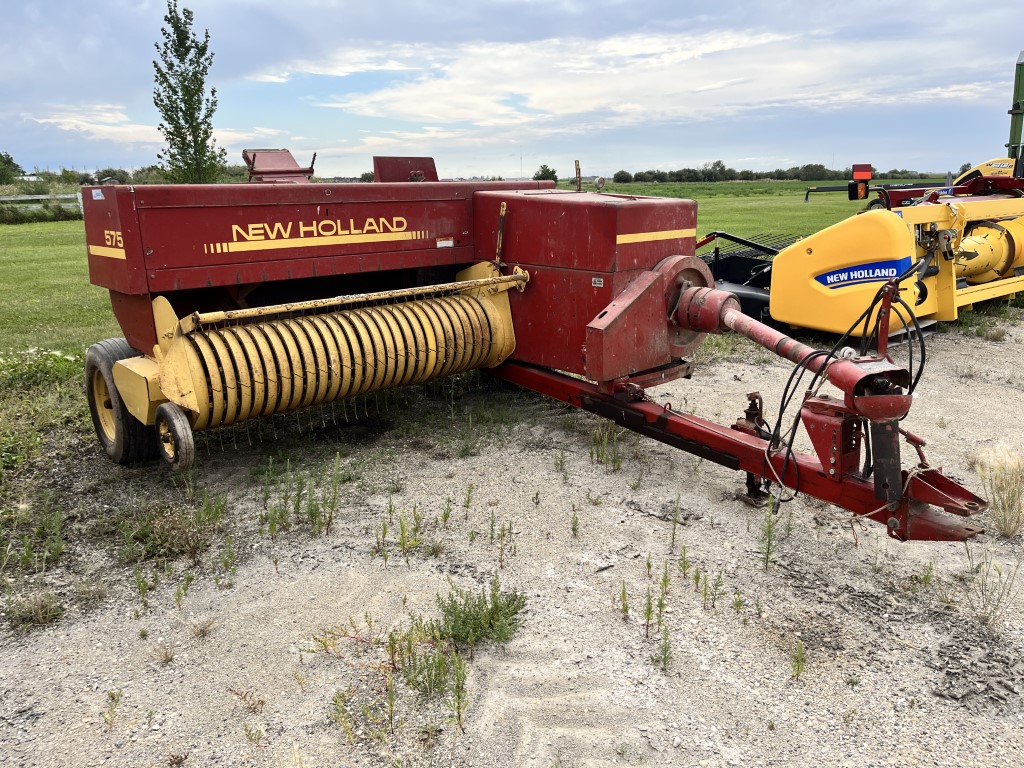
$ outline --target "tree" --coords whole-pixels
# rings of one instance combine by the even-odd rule
[[[161,169],[156,165],[151,165],[136,169],[132,175],[132,183],[137,184],[157,184],[166,183],[167,179]]]
[[[127,184],[132,182],[132,174],[124,169],[116,168],[105,168],[96,171],[95,177],[98,183],[103,184],[113,183],[120,184]]]
[[[558,179],[556,171],[545,164],[542,164],[533,176],[533,180],[549,180],[557,182]]]
[[[167,0],[167,15],[163,18],[166,26],[161,29],[163,43],[154,44],[160,59],[153,62],[155,73],[154,103],[162,118],[159,128],[168,146],[157,154],[161,167],[169,181],[181,183],[211,183],[217,180],[225,163],[226,151],[217,147],[212,135],[212,118],[217,106],[216,89],[212,87],[207,96],[206,81],[214,55],[209,49],[210,34],[207,29],[202,40],[197,39],[192,29],[193,12],[186,8],[178,9],[177,0]]]
[[[89,173],[84,171],[77,171],[73,169],[66,169],[62,168],[58,177],[60,182],[64,184],[71,184],[79,186],[86,185],[91,185],[96,183],[96,177]]]
[[[359,181],[363,183],[372,183],[375,178],[374,171],[369,171],[367,172],[363,172],[360,176]]]
[[[965,162],[959,167],[958,176],[963,174],[970,170],[974,166],[969,162]]]
[[[20,176],[24,173],[23,169],[15,162],[10,154],[3,152],[0,155],[0,184],[8,184],[12,183]]]

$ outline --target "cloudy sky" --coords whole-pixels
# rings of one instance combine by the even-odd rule
[[[209,29],[215,58],[208,82],[217,88],[216,138],[236,164],[244,147],[288,147],[304,163],[316,151],[319,175],[355,175],[372,168],[372,155],[434,155],[442,177],[531,175],[542,162],[568,177],[577,158],[586,174],[693,167],[719,159],[736,168],[770,169],[816,162],[841,169],[855,162],[941,172],[1005,154],[1014,65],[1024,42],[1020,32],[1024,11],[1022,0],[880,2],[861,0],[373,0],[183,0],[194,12],[197,32]],[[5,4],[0,41],[0,147],[26,169],[138,167],[154,163],[162,141],[152,100],[154,44],[159,39],[167,0],[21,0]]]

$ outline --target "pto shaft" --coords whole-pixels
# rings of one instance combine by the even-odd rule
[[[710,288],[691,288],[683,292],[673,319],[678,326],[699,332],[716,333],[732,330],[782,357],[800,365],[814,373],[823,372],[829,381],[844,393],[846,407],[872,421],[899,419],[908,412],[912,399],[903,392],[909,386],[911,377],[908,371],[880,357],[850,359],[831,356],[800,342],[742,313],[738,299],[728,292]]]

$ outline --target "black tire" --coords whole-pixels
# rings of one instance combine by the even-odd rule
[[[869,210],[884,209],[886,206],[885,201],[880,198],[875,198],[866,204],[865,210]]]
[[[177,404],[166,402],[157,407],[155,418],[158,450],[162,459],[174,471],[182,471],[192,468],[195,458],[195,445],[192,430],[185,412]]]
[[[88,349],[85,361],[85,389],[94,427],[100,442],[110,459],[119,464],[130,465],[153,459],[156,455],[155,430],[143,424],[127,411],[113,381],[112,368],[117,361],[139,356],[139,352],[135,350],[122,338],[114,338],[95,343]]]

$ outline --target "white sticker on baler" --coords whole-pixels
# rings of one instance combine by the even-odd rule
[[[436,248],[450,248],[454,247],[454,237],[443,237],[441,238],[437,238],[436,243]]]
[[[604,287],[604,279],[601,277],[592,277],[592,286],[596,288],[600,288]]]
[[[105,199],[103,191],[98,189],[91,190],[93,200],[103,200]]]

